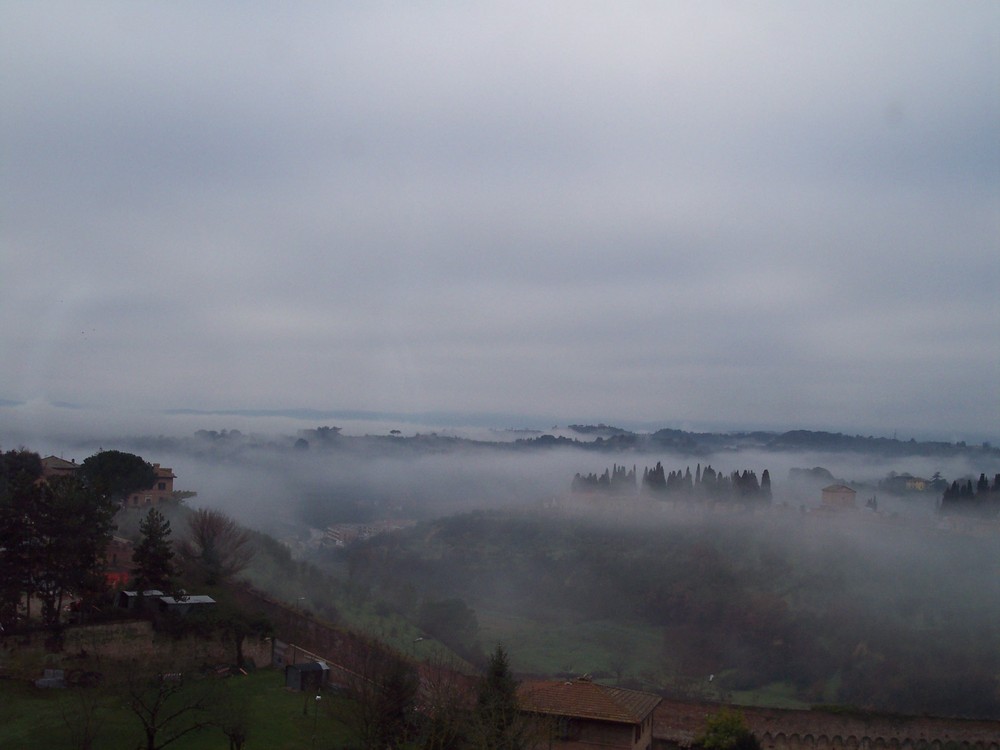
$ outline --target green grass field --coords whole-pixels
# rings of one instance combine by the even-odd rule
[[[82,747],[71,731],[80,728],[81,709],[85,702],[92,702],[96,728],[93,749],[122,750],[146,746],[139,719],[127,707],[123,691],[107,688],[73,689],[39,689],[30,684],[11,680],[0,680],[0,750],[39,748],[62,750]],[[218,679],[216,687],[221,698],[244,713],[247,719],[247,750],[290,750],[304,748],[342,748],[350,745],[350,733],[340,717],[350,710],[350,704],[342,697],[326,695],[317,703],[314,694],[291,692],[284,687],[282,672],[266,669],[244,676]],[[228,741],[222,730],[213,726],[196,731],[168,746],[172,750],[212,750],[229,747]]]
[[[578,675],[589,674],[610,684],[619,679],[659,686],[667,676],[657,666],[662,660],[662,631],[640,623],[629,623],[604,620],[574,620],[570,615],[544,622],[499,612],[480,611],[480,640],[486,644],[502,643],[508,651],[514,672],[544,675]]]
[[[525,674],[549,675],[590,675],[606,684],[621,684],[657,692],[664,690],[697,699],[732,702],[739,705],[808,708],[809,704],[796,697],[794,687],[786,683],[773,683],[756,690],[721,692],[716,683],[693,684],[689,681],[679,682],[664,654],[664,634],[662,630],[642,623],[604,620],[575,620],[569,616],[544,622],[497,612],[480,611],[481,639],[488,643],[502,642],[508,651],[513,671]]]

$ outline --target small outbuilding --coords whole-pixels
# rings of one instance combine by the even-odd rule
[[[163,596],[158,597],[160,612],[171,613],[182,616],[186,615],[193,611],[202,611],[214,606],[216,602],[211,596],[203,595],[187,595],[179,597]]]
[[[119,591],[116,604],[119,608],[128,609],[137,609],[143,606],[148,600],[156,600],[163,596],[163,592],[155,589],[140,591],[131,590],[127,591]]]
[[[327,685],[329,681],[329,666],[322,660],[296,664],[287,665],[285,669],[285,683],[286,687],[297,691],[318,690]]]

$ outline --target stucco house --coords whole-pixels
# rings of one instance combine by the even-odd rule
[[[532,681],[520,685],[518,695],[521,708],[524,712],[548,720],[549,748],[561,750],[574,750],[598,747],[610,750],[651,750],[653,738],[653,712],[662,699],[654,694],[595,683],[588,676],[572,680]]]
[[[158,505],[165,500],[171,499],[173,495],[173,480],[177,477],[170,468],[161,467],[159,463],[154,463],[153,468],[157,479],[150,488],[133,493],[126,498],[124,504],[126,508],[138,508]]]
[[[856,491],[848,486],[841,484],[834,484],[823,488],[821,491],[821,496],[822,508],[835,510],[844,509],[852,509],[856,508]]]
[[[47,480],[59,476],[73,476],[79,468],[74,459],[69,461],[53,455],[41,459],[43,478]]]

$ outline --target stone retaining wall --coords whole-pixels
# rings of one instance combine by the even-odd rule
[[[1000,750],[1000,722],[922,717],[911,717],[746,707],[740,709],[749,727],[759,739],[764,750]],[[660,749],[689,748],[704,729],[707,717],[731,706],[666,700],[658,708],[654,717],[654,747]]]
[[[35,680],[45,668],[59,668],[68,671],[83,669],[90,671],[103,671],[114,664],[131,660],[172,659],[185,664],[229,664],[234,660],[235,650],[231,643],[213,639],[190,637],[178,639],[162,634],[155,633],[150,622],[145,620],[129,620],[109,623],[68,627],[64,631],[63,649],[57,653],[50,652],[45,643],[46,634],[38,633],[27,639],[23,636],[13,636],[0,641],[0,675],[19,679]],[[270,664],[271,642],[248,639],[244,645],[244,657],[263,667]]]

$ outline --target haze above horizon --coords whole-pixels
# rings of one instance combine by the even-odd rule
[[[801,429],[972,442],[1000,440],[1000,97],[1000,4],[989,2],[801,6],[783,2],[601,6],[487,2],[468,7],[150,5],[112,2],[7,4],[0,11],[0,170],[0,442],[18,435],[231,427],[303,423],[310,412],[434,427],[470,423],[500,428],[588,422],[700,430]]]

